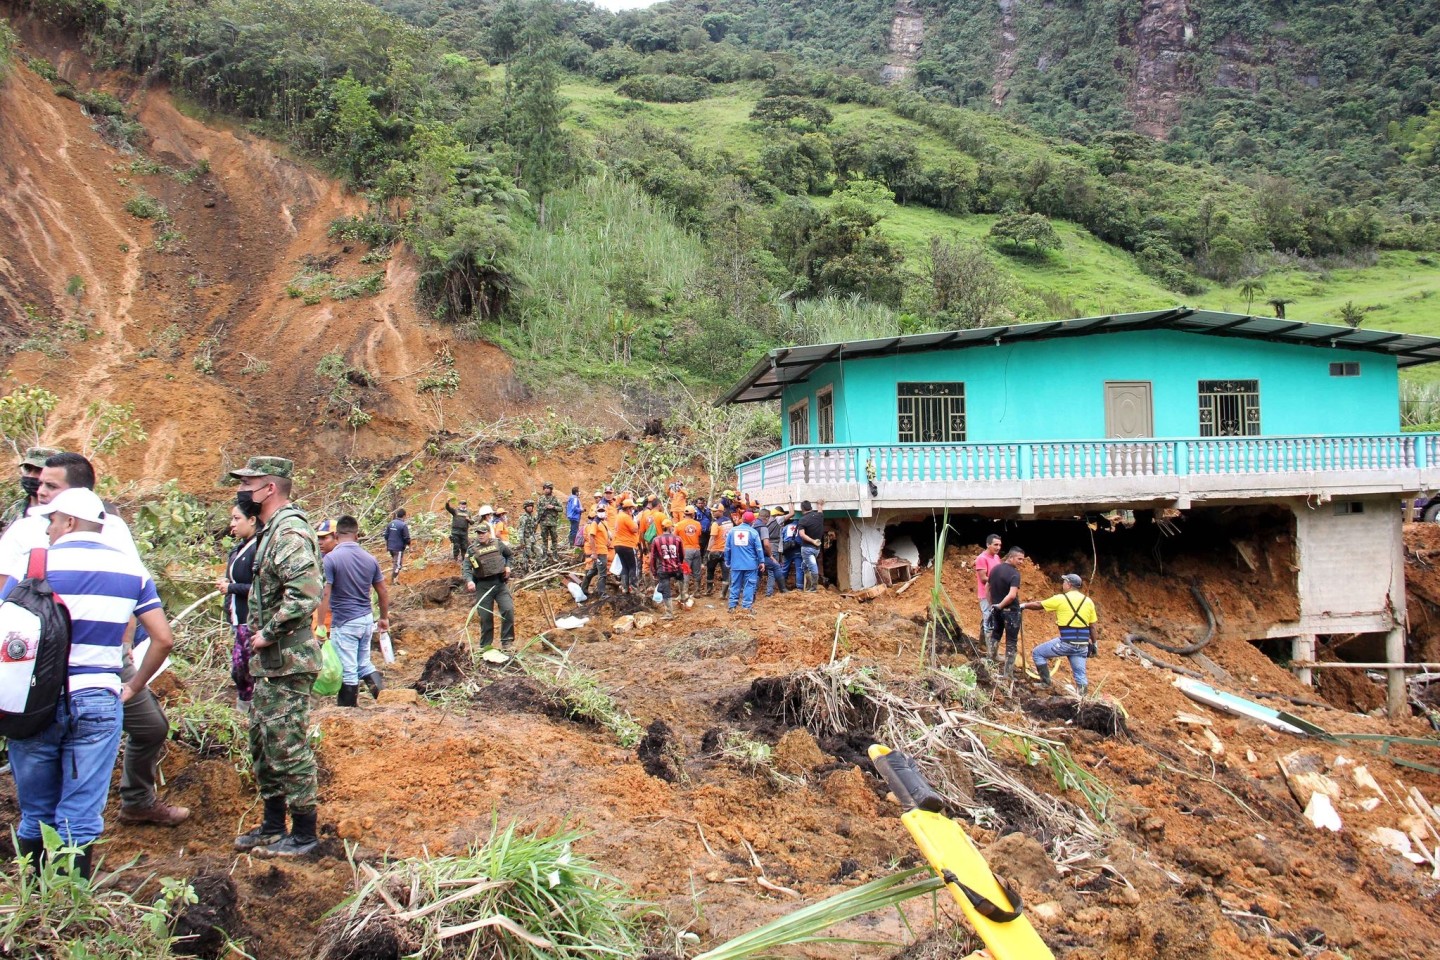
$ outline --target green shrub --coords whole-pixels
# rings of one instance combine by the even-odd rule
[[[127,212],[138,219],[147,220],[163,220],[168,219],[168,213],[164,205],[143,191],[142,190],[125,202],[124,208]]]
[[[629,78],[618,87],[616,93],[632,99],[652,102],[673,103],[692,102],[707,98],[710,94],[710,83],[706,80],[690,77],[671,75],[640,75]]]
[[[49,61],[43,58],[34,57],[27,59],[27,66],[36,74],[52,84],[61,81],[59,73]]]
[[[92,116],[103,116],[120,117],[125,115],[126,109],[125,104],[112,94],[105,91],[93,90],[78,92],[76,99]]]
[[[190,885],[167,878],[161,881],[161,896],[155,904],[146,904],[111,886],[113,876],[100,880],[84,879],[70,872],[77,849],[66,844],[51,826],[41,825],[47,854],[38,866],[25,866],[17,859],[0,871],[0,938],[6,956],[45,958],[104,958],[108,960],[164,960],[175,955],[173,948],[177,942],[168,929],[170,910],[198,901]]]

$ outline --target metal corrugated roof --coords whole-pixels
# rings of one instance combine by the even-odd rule
[[[777,399],[786,385],[805,380],[817,367],[833,361],[1038,340],[1144,330],[1164,330],[1323,347],[1335,347],[1393,355],[1401,368],[1440,360],[1440,338],[1178,307],[1166,310],[949,331],[856,341],[773,349],[715,404],[757,402]]]

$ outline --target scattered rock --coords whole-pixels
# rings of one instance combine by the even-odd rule
[[[786,732],[776,743],[773,756],[776,769],[782,773],[798,776],[806,775],[813,769],[826,763],[828,759],[820,749],[814,738],[805,730],[797,728]]]
[[[1047,901],[1026,906],[1027,912],[1033,917],[1047,923],[1052,923],[1062,918],[1063,910],[1060,904],[1054,901]]]
[[[1225,876],[1229,868],[1225,861],[1215,851],[1204,849],[1192,849],[1176,858],[1184,865],[1205,877],[1213,879],[1220,879]]]
[[[653,614],[638,613],[633,616],[634,627],[638,630],[642,630],[648,628],[656,623],[656,618]]]
[[[423,702],[419,692],[410,688],[397,687],[382,690],[377,701],[385,705],[410,704],[419,704]]]
[[[1233,850],[1236,856],[1257,866],[1276,876],[1288,874],[1291,862],[1271,844],[1268,844],[1253,836],[1244,838],[1235,844]]]
[[[450,603],[454,590],[460,578],[443,578],[427,583],[421,591],[422,601],[425,606],[445,606]]]
[[[612,624],[612,631],[619,633],[625,633],[635,630],[637,625],[635,616],[631,615],[626,615],[616,619]]]
[[[363,823],[359,818],[346,818],[339,821],[336,826],[336,834],[342,839],[356,841],[360,840],[365,834]]]
[[[1025,833],[1015,832],[1006,835],[984,848],[985,857],[995,868],[998,874],[1007,881],[1017,882],[1027,889],[1048,891],[1060,880],[1059,874],[1043,846],[1036,840]]]
[[[1166,828],[1166,824],[1161,818],[1152,816],[1142,822],[1141,827],[1147,836],[1153,839],[1159,839],[1164,836]]]

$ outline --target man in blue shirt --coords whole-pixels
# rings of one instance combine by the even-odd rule
[[[90,875],[90,846],[103,832],[103,814],[122,733],[122,705],[143,691],[172,649],[174,639],[150,576],[138,559],[106,544],[101,535],[106,509],[92,490],[78,487],[61,491],[46,504],[32,508],[32,515],[45,516],[50,547],[46,557],[47,579],[56,593],[63,597],[70,612],[69,696],[61,698],[53,724],[34,737],[10,740],[9,749],[21,817],[16,831],[20,853],[29,855],[33,866],[44,853],[41,824],[53,827],[67,844],[80,848],[73,870],[84,878]],[[131,679],[121,683],[123,638],[133,615],[150,635],[150,645]]]
[[[338,706],[356,707],[359,683],[363,681],[375,698],[384,687],[383,676],[370,661],[371,639],[377,625],[370,601],[372,587],[378,598],[380,617],[378,624],[380,631],[389,630],[389,593],[378,562],[358,544],[358,521],[349,515],[340,517],[336,524],[336,547],[323,559],[324,589],[320,609],[321,623],[328,612],[331,618],[331,638],[342,665],[342,686],[337,698]]]
[[[758,584],[758,572],[764,561],[764,556],[761,535],[754,527],[755,515],[747,510],[741,518],[741,522],[733,527],[726,536],[724,552],[724,563],[730,571],[730,580],[728,608],[732,613],[739,602],[748,613],[752,608]]]
[[[387,527],[385,533],[386,546],[392,560],[392,567],[391,582],[395,582],[402,567],[404,553],[411,542],[411,534],[405,519],[407,515],[406,511],[402,508],[397,510],[394,518]]]
[[[580,523],[583,516],[583,504],[579,494],[580,486],[572,486],[571,493],[566,502],[565,514],[570,526],[568,545],[572,547],[578,547],[582,545],[579,536]]]

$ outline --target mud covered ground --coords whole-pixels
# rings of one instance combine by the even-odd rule
[[[624,749],[601,727],[570,719],[513,665],[478,674],[448,648],[462,638],[463,600],[443,598],[454,567],[444,561],[401,579],[395,635],[400,659],[388,672],[397,699],[350,711],[320,706],[323,854],[312,862],[275,864],[232,853],[231,838],[258,816],[252,787],[226,757],[201,757],[176,744],[165,763],[166,796],[195,810],[178,830],[111,826],[108,858],[139,857],[144,873],[202,878],[212,912],[257,957],[278,960],[315,956],[319,921],[352,889],[348,859],[458,852],[488,834],[496,817],[544,828],[567,824],[587,831],[582,850],[663,911],[668,924],[711,942],[732,936],[795,907],[916,862],[916,851],[864,753],[870,730],[812,736],[770,691],[778,679],[845,655],[898,683],[917,673],[927,598],[922,587],[866,604],[829,592],[761,600],[754,619],[730,617],[717,599],[704,597],[676,620],[625,633],[612,632],[613,606],[575,606],[552,589],[549,604],[593,618],[584,630],[545,634],[600,681],[649,732],[637,749]],[[1387,798],[1375,811],[1346,811],[1341,833],[1320,832],[1306,822],[1275,761],[1310,742],[1207,711],[1175,691],[1169,673],[1119,655],[1113,634],[1091,665],[1093,688],[1123,709],[1125,732],[1074,717],[1073,700],[996,687],[987,718],[1066,743],[1077,761],[1111,789],[1102,857],[1057,864],[1054,841],[993,793],[993,818],[969,830],[997,866],[1019,884],[1040,932],[1060,956],[1117,958],[1436,957],[1435,883],[1423,871],[1365,839],[1370,827],[1396,823],[1400,780],[1440,800],[1440,780],[1347,748],[1321,747],[1368,765]],[[1093,591],[1108,621],[1133,624],[1175,644],[1200,632],[1200,614],[1173,572],[1137,571],[1097,578]],[[1228,631],[1270,612],[1216,590],[1220,632],[1205,653],[1241,689],[1321,702],[1254,646]],[[859,920],[842,933],[896,943],[895,956],[960,956],[953,909],[926,903],[907,908],[910,930],[893,913]],[[1426,733],[1419,719],[1395,727],[1346,703],[1312,707],[1284,704],[1296,714],[1334,731]],[[989,739],[992,755],[1032,790],[1082,803],[1003,735]],[[776,746],[773,771],[750,771],[718,751],[726,732],[737,730]],[[1232,557],[1190,558],[1186,572],[1209,584],[1258,577],[1244,597],[1262,596],[1267,574],[1238,573]],[[518,601],[522,638],[547,629],[538,593],[521,592]],[[945,587],[975,632],[970,575],[955,573]],[[877,947],[825,946],[796,951],[798,957],[888,956]],[[1026,614],[1026,645],[1048,636],[1040,614]],[[1426,531],[1412,535],[1411,566],[1434,537]],[[802,899],[770,892],[755,882],[761,872]],[[1205,714],[1209,727],[1177,722],[1177,713]],[[941,662],[968,660],[965,640]],[[1027,583],[1060,572],[1031,566]],[[975,551],[951,549],[947,570]],[[429,702],[410,690],[424,675]]]

